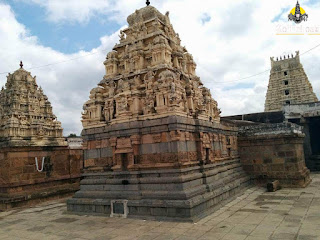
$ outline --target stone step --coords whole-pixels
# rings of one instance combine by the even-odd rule
[[[205,215],[217,209],[237,196],[251,184],[251,179],[243,170],[239,161],[235,162],[230,161],[223,164],[215,165],[214,164],[189,168],[182,171],[178,169],[170,172],[158,170],[154,173],[147,173],[141,170],[140,174],[127,172],[126,174],[117,174],[116,178],[112,178],[112,174],[85,174],[84,178],[81,183],[81,190],[76,193],[74,197],[68,201],[68,210],[75,213],[111,215],[111,201],[123,199],[128,201],[129,217],[136,217],[162,219],[177,219],[180,221],[189,221]],[[128,182],[123,184],[124,179]]]

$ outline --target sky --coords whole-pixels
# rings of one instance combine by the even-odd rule
[[[300,51],[302,63],[316,94],[320,99],[320,2],[313,0],[301,0],[300,4],[308,14],[308,20],[298,25],[288,21],[288,15],[291,9],[295,7],[296,0],[226,0],[222,1],[214,0],[151,0],[151,4],[163,13],[169,10],[171,22],[175,30],[180,36],[182,43],[193,56],[197,66],[197,74],[216,100],[222,112],[222,116],[259,112],[264,111],[264,102],[268,84],[270,67],[270,56],[278,57]],[[145,6],[145,0],[0,0],[0,86],[5,85],[7,73],[18,69],[20,60],[24,62],[24,68],[37,76],[37,82],[43,89],[53,106],[53,110],[64,129],[64,136],[73,133],[80,134],[82,129],[81,120],[82,105],[89,99],[90,90],[98,84],[105,74],[103,62],[107,54],[119,40],[119,31],[127,26],[126,17],[136,10]],[[304,35],[278,35],[299,33]]]

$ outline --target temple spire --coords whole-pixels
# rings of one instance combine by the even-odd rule
[[[148,0],[146,2],[147,7],[148,6],[150,5],[150,1]]]
[[[20,66],[21,70],[23,67],[23,63],[24,62],[20,61]]]

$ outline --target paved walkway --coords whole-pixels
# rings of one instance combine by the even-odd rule
[[[313,182],[307,189],[285,189],[272,193],[267,193],[261,188],[254,187],[246,191],[243,195],[211,215],[194,224],[190,223],[179,223],[110,218],[106,217],[84,216],[71,215],[66,213],[66,205],[62,202],[50,202],[33,208],[23,209],[0,213],[0,240],[26,239],[57,240],[84,240],[88,239],[105,240],[111,239],[116,240],[124,239],[133,240],[137,239],[144,240],[210,240],[222,239],[231,240],[298,239],[305,240],[320,239],[320,174],[312,174]]]

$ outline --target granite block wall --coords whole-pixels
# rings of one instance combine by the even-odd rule
[[[305,164],[304,152],[303,148],[304,138],[301,127],[294,124],[286,123],[281,124],[267,124],[247,126],[240,128],[238,144],[239,146],[239,153],[244,170],[252,176],[258,184],[264,184],[269,181],[279,180],[282,187],[305,187],[311,182],[310,173]]]

